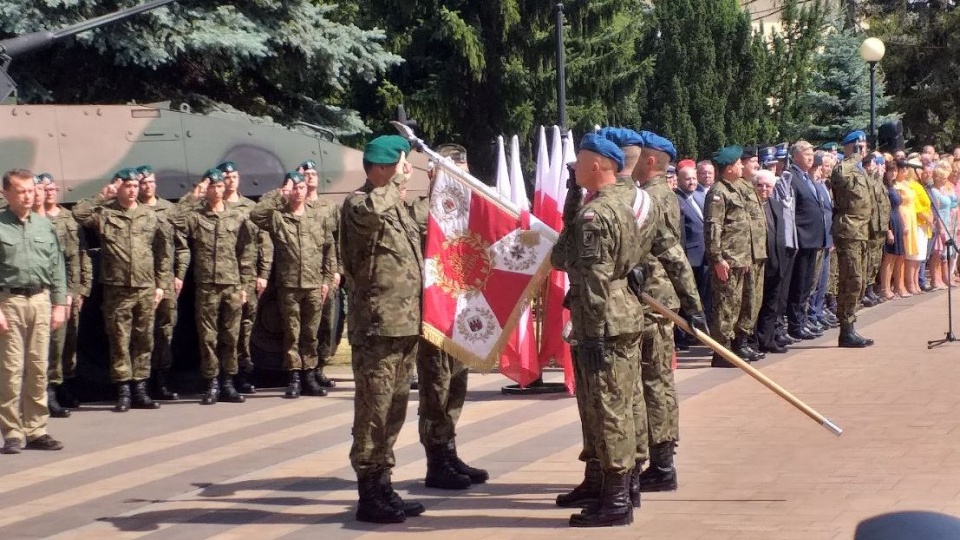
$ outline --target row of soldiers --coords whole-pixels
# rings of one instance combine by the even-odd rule
[[[337,238],[340,208],[317,195],[318,177],[314,161],[306,161],[285,177],[283,187],[255,202],[239,194],[240,173],[236,164],[228,161],[206,172],[197,185],[176,204],[156,196],[156,175],[150,166],[121,169],[96,197],[80,201],[71,212],[57,204],[59,188],[50,174],[37,175],[35,212],[48,217],[55,224],[65,260],[71,316],[64,328],[51,335],[48,405],[52,417],[67,417],[78,402],[64,383],[76,373],[76,346],[79,311],[92,283],[92,269],[84,231],[94,231],[100,242],[100,280],[104,287],[102,308],[110,352],[110,376],[117,388],[116,411],[159,408],[158,400],[176,400],[179,396],[167,386],[173,359],[170,347],[177,314],[177,301],[191,265],[196,289],[196,314],[200,348],[200,371],[207,384],[201,403],[244,402],[244,394],[254,393],[250,340],[259,300],[276,265],[275,282],[283,324],[284,367],[289,375],[285,397],[296,398],[302,393],[322,396],[333,384],[318,367],[320,354],[331,349],[318,343],[318,328],[333,321],[340,278]]]

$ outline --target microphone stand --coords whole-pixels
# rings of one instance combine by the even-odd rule
[[[953,331],[952,298],[953,281],[952,276],[947,276],[947,295],[948,317],[948,328],[945,337],[941,339],[928,341],[928,350],[944,344],[957,341]],[[947,261],[950,262],[951,253],[958,254],[958,248],[955,236],[949,236],[945,243],[946,257]],[[936,218],[943,230],[948,230],[948,228],[936,209],[932,209],[932,213]]]

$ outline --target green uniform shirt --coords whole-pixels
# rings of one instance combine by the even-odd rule
[[[234,208],[214,213],[205,202],[200,210],[188,211],[173,216],[172,222],[176,232],[174,275],[183,280],[192,259],[194,263],[193,275],[196,283],[212,285],[248,285],[253,281],[256,253],[255,236],[258,230],[245,216]]]
[[[80,227],[70,211],[62,206],[58,206],[59,213],[55,216],[46,215],[55,226],[62,251],[64,255],[68,294],[74,296],[78,295],[86,297],[90,295],[92,284],[92,263],[87,251],[87,246],[84,229]]]
[[[309,206],[314,207],[320,210],[320,213],[328,220],[328,224],[332,227],[331,232],[333,240],[332,248],[329,253],[331,259],[330,265],[334,273],[343,274],[342,264],[340,261],[340,250],[339,246],[340,234],[340,220],[341,206],[321,198],[306,202]]]
[[[751,255],[754,263],[765,261],[767,257],[766,246],[766,235],[767,227],[765,214],[760,202],[759,198],[752,183],[741,179],[735,186],[742,193],[750,218],[750,239]]]
[[[284,209],[279,190],[275,190],[263,196],[250,214],[250,220],[262,230],[269,234],[273,245],[276,268],[275,282],[277,286],[296,288],[318,288],[325,284],[332,283],[334,257],[332,256],[333,246],[332,226],[329,221],[330,213],[318,206],[305,205],[304,213],[298,216]]]
[[[23,222],[8,208],[4,208],[0,213],[0,287],[5,289],[14,288],[46,288],[50,290],[52,305],[65,305],[67,291],[64,259],[55,228],[47,218],[30,212]]]
[[[847,157],[835,167],[831,176],[831,185],[834,197],[833,227],[832,232],[835,239],[846,240],[869,240],[870,222],[874,214],[875,203],[868,178],[860,166],[862,158],[858,153]]]
[[[706,245],[706,257],[712,265],[725,260],[731,267],[740,268],[752,266],[753,262],[752,224],[749,203],[744,197],[743,193],[735,184],[744,181],[740,178],[734,182],[720,178],[709,189],[705,197],[704,220],[704,233]]]
[[[269,279],[274,259],[274,246],[270,234],[266,231],[262,230],[258,230],[257,239],[257,261],[255,270],[258,278]],[[226,205],[238,208],[247,218],[256,205],[254,201],[241,195],[238,200],[234,202],[227,201]]]
[[[873,211],[871,215],[870,224],[870,233],[873,238],[885,237],[889,226],[891,211],[891,206],[887,189],[879,175],[874,174],[868,177],[869,184],[874,203],[872,207]]]

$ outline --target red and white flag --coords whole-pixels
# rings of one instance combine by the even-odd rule
[[[457,170],[447,169],[452,165],[441,162],[432,192],[426,247],[424,256],[423,332],[425,338],[470,367],[486,371],[495,367],[529,300],[538,290],[549,269],[549,256],[557,235],[524,210],[517,209],[509,200],[502,200],[495,191]]]

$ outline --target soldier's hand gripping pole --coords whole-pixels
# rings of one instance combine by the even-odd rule
[[[722,357],[742,370],[835,435],[840,436],[843,430],[804,402],[714,340],[708,335],[689,326],[683,318],[644,292],[641,300],[660,314],[668,318],[684,331],[694,336]]]

